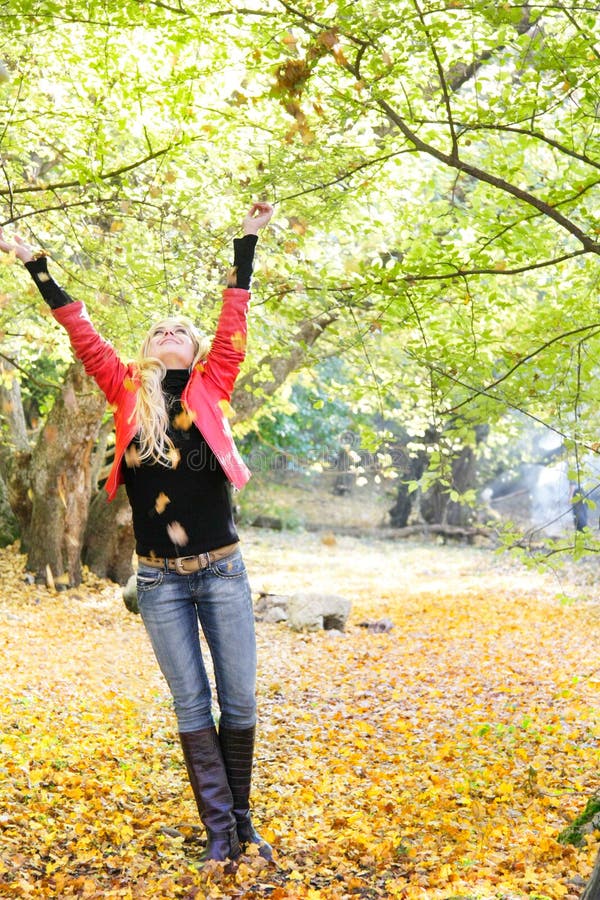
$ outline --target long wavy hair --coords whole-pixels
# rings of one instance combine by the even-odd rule
[[[165,364],[159,359],[149,354],[149,345],[157,329],[165,324],[180,325],[184,327],[192,339],[194,347],[194,357],[189,368],[190,373],[201,362],[206,358],[211,344],[210,338],[200,332],[190,319],[183,317],[170,317],[154,324],[148,331],[140,349],[137,361],[137,370],[139,381],[139,389],[137,393],[134,415],[138,430],[139,441],[135,463],[154,462],[171,467],[176,465],[175,446],[168,435],[169,417],[162,389],[162,381],[167,371]]]

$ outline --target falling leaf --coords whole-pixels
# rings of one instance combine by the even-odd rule
[[[331,29],[320,32],[317,38],[318,42],[328,49],[333,49],[338,44],[339,38],[339,31],[336,27]]]
[[[338,45],[333,47],[332,52],[335,60],[339,65],[343,66],[348,64],[348,61],[344,53],[342,48]]]
[[[65,509],[67,508],[67,498],[66,500],[67,482],[65,472],[61,472],[57,479],[57,492],[62,504]]]
[[[225,399],[221,399],[218,404],[223,414],[227,419],[231,419],[235,417],[235,412],[233,408],[229,402]]]
[[[55,584],[53,575],[52,570],[48,563],[45,568],[46,582],[47,587],[54,592],[55,589]]]
[[[134,380],[130,376],[126,376],[123,381],[123,385],[126,390],[130,392],[135,392],[138,388],[138,386]]]
[[[173,419],[173,426],[177,429],[183,431],[189,430],[192,427],[196,414],[184,408]]]
[[[180,462],[181,458],[181,454],[179,450],[175,447],[171,447],[167,452],[167,456],[170,462],[173,469],[177,468]]]
[[[288,220],[289,225],[292,231],[299,235],[304,235],[307,229],[307,225],[305,221],[297,217],[289,217]]]
[[[127,448],[124,455],[125,462],[127,467],[131,468],[140,466],[141,462],[139,450],[135,443],[131,443]]]
[[[167,505],[171,502],[169,497],[164,493],[160,492],[156,498],[155,503],[155,509],[158,514],[162,514],[164,511]]]
[[[167,527],[167,532],[171,541],[176,545],[183,547],[189,543],[189,538],[186,531],[180,523],[176,521],[172,521]]]
[[[236,351],[241,353],[245,351],[246,345],[246,337],[242,332],[238,331],[231,335],[231,342],[233,347]]]

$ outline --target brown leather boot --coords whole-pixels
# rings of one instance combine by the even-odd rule
[[[237,825],[237,833],[240,844],[245,845],[251,843],[257,844],[259,855],[268,860],[272,860],[272,848],[256,831],[252,823],[249,804],[255,737],[255,726],[240,730],[227,728],[221,725],[219,729],[219,738],[228,780],[233,798],[233,811]]]
[[[198,861],[202,864],[209,860],[223,861],[237,858],[240,853],[240,848],[233,808],[233,801],[217,733],[214,726],[209,728],[185,733],[179,733],[184,759],[201,820],[207,832],[207,844]]]

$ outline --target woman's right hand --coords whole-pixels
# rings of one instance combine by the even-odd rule
[[[8,240],[5,236],[1,227],[0,229],[0,251],[10,254],[12,253],[24,263],[31,261],[34,256],[34,251],[20,236],[16,235],[12,241]]]

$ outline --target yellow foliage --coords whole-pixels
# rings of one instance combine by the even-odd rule
[[[223,414],[227,419],[235,417],[235,412],[233,408],[230,404],[226,399],[222,399],[218,402],[218,406],[220,407]]]
[[[143,900],[150,898],[272,898],[276,900],[388,900],[441,900],[452,897],[561,900],[576,897],[570,879],[589,872],[598,847],[592,835],[583,851],[559,844],[555,838],[597,786],[597,680],[572,676],[596,672],[600,625],[597,602],[565,607],[554,597],[554,587],[539,576],[484,559],[479,551],[405,547],[382,541],[372,544],[338,536],[325,550],[319,535],[242,536],[255,591],[328,590],[353,599],[353,612],[344,636],[292,633],[286,626],[258,623],[260,712],[253,798],[257,827],[276,848],[277,864],[270,867],[256,852],[245,854],[233,873],[217,865],[201,873],[193,867],[202,833],[180,755],[170,698],[140,620],[126,611],[118,587],[88,575],[83,585],[61,592],[23,581],[24,559],[14,547],[0,551],[0,719],[0,897],[44,899],[74,897]],[[356,623],[386,617],[395,625],[388,633],[368,633]]]

